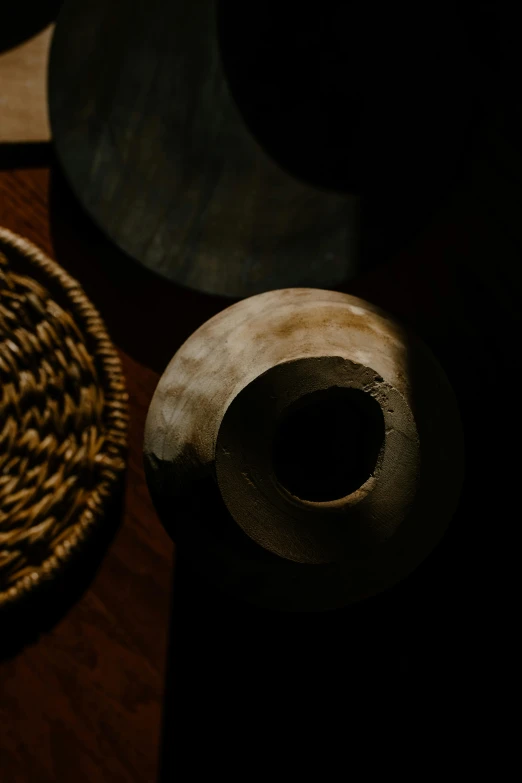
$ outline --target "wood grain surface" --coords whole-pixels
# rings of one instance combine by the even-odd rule
[[[51,38],[55,26],[51,25],[32,39],[5,53],[0,53],[0,143],[47,142],[51,139],[46,92],[46,72]]]

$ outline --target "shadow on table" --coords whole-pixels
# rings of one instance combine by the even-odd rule
[[[71,609],[80,600],[91,584],[112,541],[120,525],[123,511],[124,485],[118,488],[108,508],[104,518],[79,551],[77,557],[73,557],[56,579],[45,585],[21,603],[0,612],[1,631],[0,638],[0,661],[14,657],[25,646],[36,643],[39,637],[52,629]]]
[[[47,167],[51,164],[53,157],[53,153],[51,144],[44,142],[30,142],[26,143],[6,143],[0,144],[0,171],[3,170],[43,168]]]
[[[451,603],[445,569],[452,545],[448,542],[416,574],[386,594],[346,609],[310,615],[264,611],[219,594],[186,564],[178,559],[173,585],[170,634],[164,693],[161,741],[157,783],[171,783],[189,764],[206,770],[226,762],[234,767],[253,752],[274,761],[281,743],[283,758],[299,752],[303,729],[313,734],[318,747],[326,747],[315,733],[331,723],[350,736],[349,745],[367,736],[368,719],[375,721],[371,731],[375,738],[385,735],[390,711],[408,709],[416,694],[429,702],[437,688],[470,678],[463,667],[462,637],[452,635],[455,621],[454,613],[446,627],[444,612]]]
[[[16,3],[10,3],[3,13],[2,24],[0,28],[0,53],[16,46],[31,38],[40,32],[56,19],[63,0],[24,0],[24,2]]]

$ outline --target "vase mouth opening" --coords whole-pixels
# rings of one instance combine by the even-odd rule
[[[385,426],[383,413],[378,401],[369,393],[352,387],[333,387],[307,393],[294,402],[283,411],[276,424],[272,445],[272,461],[275,477],[280,486],[295,498],[310,503],[326,503],[336,501],[351,495],[365,485],[374,476],[385,441]]]

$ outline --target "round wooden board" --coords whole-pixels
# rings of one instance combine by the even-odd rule
[[[60,13],[52,45],[49,78],[50,119],[57,154],[70,184],[91,217],[122,251],[173,282],[212,294],[243,297],[273,289],[298,286],[333,289],[361,271],[359,195],[387,192],[392,203],[399,192],[417,193],[449,175],[461,153],[466,124],[467,92],[461,88],[464,72],[447,8],[433,18],[430,12],[378,5],[379,26],[370,12],[348,3],[343,9],[328,6],[319,16],[302,8],[297,15],[258,0],[247,5],[256,24],[237,3],[201,0],[196,11],[191,0],[142,0],[129,4],[123,0],[68,0]],[[406,32],[413,23],[416,37]]]
[[[217,33],[216,6],[213,0],[201,1],[197,15],[188,0],[139,2],[84,0],[65,3],[58,20],[50,58],[49,95],[51,124],[58,157],[73,188],[91,217],[123,251],[173,282],[214,294],[241,297],[269,289],[300,284],[333,286],[354,274],[356,263],[356,239],[352,232],[357,203],[355,197],[322,191],[291,176],[269,157],[249,132],[231,94],[223,68]]]

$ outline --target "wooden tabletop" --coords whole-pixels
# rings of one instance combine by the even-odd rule
[[[9,657],[0,667],[0,711],[3,727],[0,742],[0,777],[5,781],[128,780],[153,781],[156,767],[156,750],[160,729],[173,548],[154,513],[146,490],[141,462],[141,439],[147,407],[159,375],[140,355],[121,350],[131,400],[132,418],[127,486],[121,524],[97,575],[90,574],[91,584],[68,614],[40,639],[32,639],[22,652],[12,649],[12,639],[0,636],[0,647]],[[0,173],[0,223],[29,238],[56,258],[51,217],[51,176],[48,168],[5,171]],[[97,300],[96,287],[103,285],[103,267],[95,271],[97,253],[79,243],[80,255],[71,247],[63,252],[72,256],[69,269],[76,274],[88,259],[89,292]],[[115,313],[120,308],[118,292],[113,289]],[[107,521],[113,529],[119,520]]]
[[[141,782],[197,779],[197,769],[227,770],[237,757],[235,748],[262,745],[264,753],[276,743],[290,744],[298,714],[314,728],[340,709],[348,726],[361,728],[360,705],[386,707],[383,688],[389,684],[427,699],[434,686],[458,683],[459,698],[475,705],[477,676],[481,678],[482,696],[493,687],[490,638],[507,642],[499,606],[506,603],[497,577],[513,536],[507,523],[515,500],[509,477],[515,473],[506,448],[516,429],[511,391],[518,363],[520,253],[515,233],[495,213],[483,175],[468,175],[419,222],[413,210],[391,198],[369,207],[374,264],[345,290],[383,306],[415,329],[431,346],[451,379],[461,408],[467,447],[467,478],[461,508],[444,543],[417,573],[387,595],[357,607],[324,615],[283,616],[233,604],[193,578],[184,563],[174,569],[173,546],[152,508],[142,468],[142,436],[147,409],[160,374],[173,354],[195,328],[229,302],[175,287],[130,261],[110,246],[79,208],[52,159],[52,153],[44,147],[39,161],[21,151],[0,157],[0,224],[34,241],[78,279],[99,308],[122,357],[131,403],[130,451],[125,496],[109,517],[94,554],[62,584],[51,608],[0,628],[0,779],[6,783]],[[514,203],[499,177],[496,190]]]

